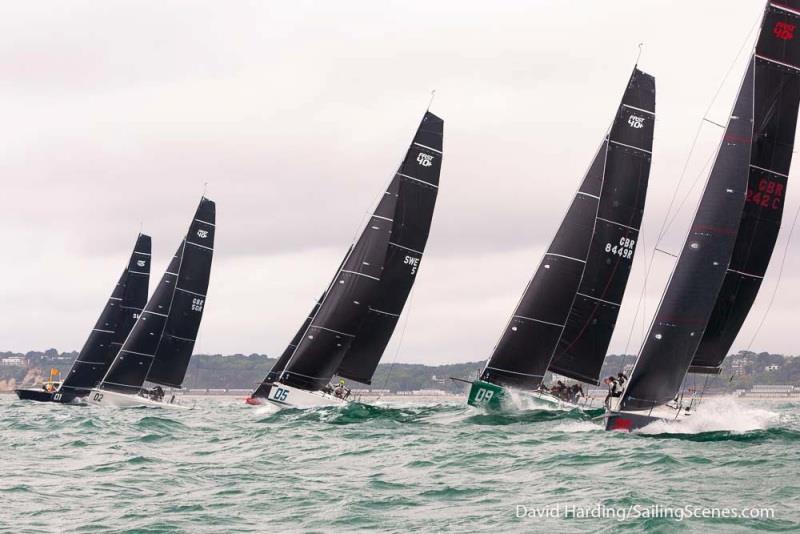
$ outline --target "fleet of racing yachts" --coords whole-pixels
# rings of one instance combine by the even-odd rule
[[[501,334],[480,376],[469,380],[468,403],[481,409],[503,410],[512,396],[521,395],[541,405],[564,409],[584,409],[583,385],[611,384],[612,389],[605,403],[604,424],[608,430],[633,430],[658,420],[678,420],[692,415],[697,399],[683,394],[688,374],[716,375],[759,291],[778,236],[792,156],[800,95],[800,50],[795,31],[800,20],[800,0],[768,1],[760,28],[692,223],[630,375],[605,378],[599,376],[624,297],[639,238],[653,151],[656,93],[655,78],[634,66],[613,119],[553,239]],[[443,158],[443,119],[426,110],[401,163],[357,238],[348,248],[337,270],[275,364],[247,399],[247,404],[307,408],[353,402],[346,380],[368,385],[394,332],[419,271],[434,213]],[[150,236],[138,235],[131,256],[73,366],[61,381],[15,391],[24,400],[117,407],[138,406],[184,407],[169,392],[182,386],[204,311],[214,249],[215,203],[203,196],[189,223],[187,232],[149,299]],[[548,372],[560,377],[554,390],[544,382]]]

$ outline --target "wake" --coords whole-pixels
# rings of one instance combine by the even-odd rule
[[[742,433],[766,429],[778,423],[780,419],[779,414],[762,408],[740,402],[733,395],[702,400],[693,414],[685,419],[670,421],[656,421],[635,432],[643,434],[698,434],[712,432],[723,432]]]

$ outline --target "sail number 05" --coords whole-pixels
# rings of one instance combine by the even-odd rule
[[[286,389],[280,388],[276,388],[275,392],[272,397],[273,400],[280,401],[285,401],[288,395],[289,391]]]

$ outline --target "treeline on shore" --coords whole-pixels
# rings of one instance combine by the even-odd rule
[[[707,386],[708,390],[725,391],[750,388],[753,384],[786,384],[800,386],[800,358],[776,354],[742,351],[727,358],[719,375],[709,378]],[[183,387],[194,389],[251,389],[265,376],[276,360],[263,354],[203,355],[193,355]],[[391,391],[440,390],[456,393],[464,391],[464,383],[451,381],[450,377],[474,379],[485,363],[481,361],[465,363],[436,365],[397,363],[381,363],[370,386],[354,384],[357,388],[387,389]],[[45,378],[52,367],[64,373],[68,371],[77,355],[77,351],[60,353],[54,348],[43,352],[31,351],[26,353],[0,352],[0,389],[12,389],[16,385],[26,384]],[[601,376],[605,377],[630,368],[636,359],[633,355],[609,355],[606,359]],[[689,380],[695,381],[697,387],[702,387],[707,377],[691,375]]]

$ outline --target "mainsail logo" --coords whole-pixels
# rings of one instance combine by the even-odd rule
[[[431,155],[420,152],[417,157],[417,160],[419,164],[425,167],[430,167],[432,164],[433,156]]]
[[[791,40],[795,37],[793,33],[796,28],[796,25],[785,22],[777,22],[773,29],[773,33],[778,39],[787,40]]]
[[[209,231],[200,229],[200,230],[197,231],[197,235],[201,238],[203,239],[207,238],[208,234],[208,232]]]
[[[193,311],[202,312],[204,303],[204,299],[200,298],[193,298],[191,306],[191,310]]]
[[[636,128],[636,129],[643,128],[644,124],[644,117],[639,117],[632,114],[632,115],[629,116],[628,123],[631,127]]]
[[[138,260],[137,262],[137,266],[142,267],[144,267],[146,264],[145,260]]]

